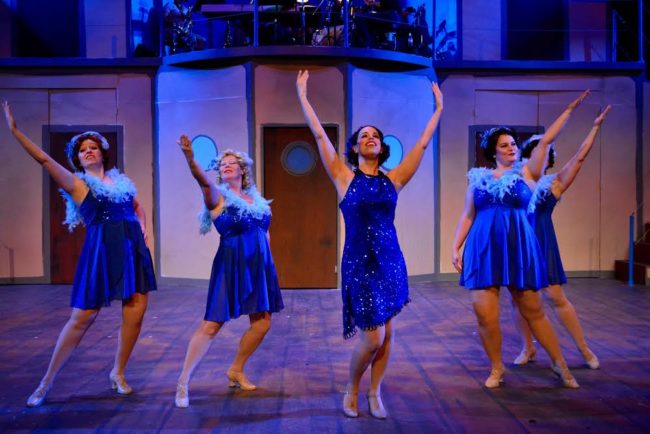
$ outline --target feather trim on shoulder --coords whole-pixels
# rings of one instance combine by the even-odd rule
[[[204,235],[211,231],[213,222],[210,215],[210,211],[204,206],[202,210],[196,215],[199,221],[199,234]]]
[[[527,212],[531,214],[535,212],[537,204],[538,204],[547,196],[551,193],[551,188],[553,183],[557,176],[557,174],[550,175],[546,175],[540,178],[537,182],[529,203]]]
[[[511,190],[518,180],[522,178],[522,168],[526,161],[520,161],[513,164],[512,168],[506,171],[498,178],[494,177],[493,170],[485,168],[474,168],[469,170],[467,175],[470,187],[474,189],[482,189],[501,200]]]
[[[242,192],[253,199],[253,203],[248,202],[230,190],[227,185],[217,185],[217,188],[224,198],[224,203],[223,207],[233,207],[239,215],[243,217],[246,214],[254,218],[261,218],[267,215],[271,215],[271,209],[269,205],[272,202],[262,197],[254,185]],[[198,217],[200,225],[199,232],[203,235],[210,232],[213,221],[210,215],[210,211],[205,207],[199,212]]]
[[[101,196],[109,199],[109,201],[118,203],[125,202],[134,198],[136,194],[136,188],[132,181],[125,175],[121,173],[115,168],[113,168],[104,174],[112,180],[112,184],[106,184],[96,177],[87,174],[83,172],[77,172],[74,174],[84,181],[89,189],[88,194],[92,194],[96,197]],[[68,226],[68,229],[71,233],[77,225],[84,223],[81,215],[79,211],[79,207],[74,201],[70,195],[62,189],[59,190],[66,204],[66,217],[62,223]]]
[[[116,203],[125,202],[134,198],[137,192],[136,188],[132,181],[125,175],[121,173],[115,168],[113,168],[104,174],[111,179],[112,184],[105,183],[96,177],[80,172],[75,174],[87,184],[94,196],[99,196],[108,198],[112,202]]]
[[[219,190],[223,194],[225,201],[224,206],[231,206],[237,209],[237,212],[241,215],[247,214],[255,218],[260,218],[266,215],[271,215],[271,210],[269,204],[272,202],[262,197],[254,185],[253,185],[243,192],[245,194],[253,199],[253,203],[249,203],[238,195],[234,193],[226,186],[219,186]]]
[[[72,232],[77,225],[83,224],[83,220],[81,215],[79,212],[79,208],[70,195],[62,189],[58,189],[65,203],[66,209],[66,214],[65,218],[62,223],[63,224],[68,226],[68,231]]]

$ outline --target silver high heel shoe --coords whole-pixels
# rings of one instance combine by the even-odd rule
[[[231,370],[228,370],[226,374],[229,381],[229,387],[233,388],[238,387],[243,390],[250,391],[256,390],[257,386],[249,382],[249,381],[243,372],[239,372]]]
[[[585,359],[586,364],[590,367],[588,368],[595,370],[600,368],[600,365],[598,357],[590,350],[588,348],[588,354],[583,356]]]
[[[500,369],[493,368],[490,373],[484,384],[486,388],[498,388],[504,381],[505,367],[502,365]]]
[[[527,364],[527,363],[536,361],[535,360],[536,355],[536,351],[537,350],[533,349],[529,351],[525,349],[521,351],[521,352],[515,359],[513,362],[514,365],[518,365],[518,366]]]
[[[177,386],[175,398],[175,406],[178,408],[187,408],[189,405],[189,396],[188,385],[179,383]]]
[[[552,361],[551,367],[552,371],[560,378],[565,388],[569,388],[576,389],[580,387],[578,383],[569,371],[568,367],[562,368],[553,362]]]
[[[42,383],[40,383],[36,390],[27,398],[26,405],[29,407],[36,407],[40,406],[43,402],[45,398],[51,387],[51,384],[46,385]]]
[[[346,417],[354,418],[358,417],[358,395],[348,391],[344,392],[343,405],[343,411]]]
[[[387,419],[387,413],[385,409],[380,395],[372,395],[368,394],[367,397],[368,405],[370,414],[375,418],[380,419]]]
[[[128,395],[132,393],[133,389],[128,384],[125,379],[124,375],[118,375],[112,371],[109,375],[109,379],[111,383],[111,388],[117,391],[118,394],[124,395]]]

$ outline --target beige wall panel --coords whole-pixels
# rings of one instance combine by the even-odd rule
[[[92,125],[94,124],[117,125],[117,94],[115,89],[81,89],[61,90],[53,89],[50,92],[51,115],[50,113],[50,124],[79,125]]]
[[[453,272],[448,259],[456,222],[462,208],[462,195],[466,187],[465,175],[467,164],[467,125],[496,123],[519,125],[535,125],[538,120],[547,127],[573,97],[583,89],[592,89],[592,95],[576,112],[558,140],[559,165],[565,162],[575,151],[589,130],[600,108],[611,103],[614,107],[598,138],[591,153],[575,183],[558,206],[555,217],[559,241],[567,271],[612,271],[614,259],[627,258],[627,217],[634,208],[636,179],[634,171],[635,133],[634,82],[624,76],[611,78],[540,76],[475,78],[460,75],[447,78],[443,84],[446,106],[442,122],[441,153],[441,273]],[[470,106],[472,101],[476,101],[475,111]]]
[[[556,207],[553,218],[565,271],[589,271],[598,272],[600,268],[600,223],[599,212],[601,201],[599,184],[601,163],[600,158],[601,149],[600,136],[597,137],[592,150],[575,180]],[[557,173],[569,159],[571,159],[590,130],[594,119],[600,111],[600,92],[595,91],[575,111],[556,142],[557,159],[555,166],[548,173]],[[540,92],[540,124],[548,128],[553,121],[563,112],[570,101],[579,96],[580,92],[562,92]]]
[[[0,175],[0,278],[35,278],[44,276],[43,263],[43,180],[46,175],[41,166],[32,159],[12,136],[4,124],[0,129],[0,152],[2,156],[2,169]],[[18,90],[1,89],[0,100],[10,102],[18,127],[38,145],[42,146],[42,126],[48,124],[48,99],[46,91]]]
[[[352,72],[352,129],[367,124],[377,125],[385,135],[392,134],[399,138],[403,145],[405,154],[412,148],[423,130],[433,111],[433,96],[429,79],[423,76],[412,76],[400,74],[371,72],[357,69]],[[434,205],[433,201],[434,187],[433,158],[432,152],[428,149],[416,174],[400,194],[395,221],[401,247],[407,263],[409,275],[430,274],[434,272]]]
[[[439,262],[441,273],[456,273],[451,263],[451,251],[456,223],[462,211],[467,184],[466,174],[468,169],[468,125],[475,124],[475,77],[458,75],[446,78],[441,87],[445,100],[445,108],[441,119],[440,134],[440,254]]]
[[[124,126],[124,170],[137,186],[138,190],[138,200],[144,208],[147,218],[147,231],[151,253],[154,254],[156,244],[153,227],[153,197],[153,165],[154,151],[152,131],[153,127],[151,92],[151,78],[145,75],[131,74],[125,74],[120,77],[119,86],[117,90],[119,106],[117,116],[117,123]]]
[[[616,259],[628,258],[628,218],[636,207],[635,151],[636,145],[636,119],[634,82],[631,78],[613,77],[603,79],[602,102],[612,104],[613,108],[602,130],[602,176],[601,181],[602,189],[601,228],[601,269],[612,270]]]
[[[93,74],[85,75],[64,75],[56,76],[7,74],[2,76],[2,88],[13,89],[54,89],[58,88],[65,89],[81,89],[85,88],[102,89],[113,89],[117,87],[119,79],[118,74],[97,75]]]
[[[256,132],[255,155],[257,162],[261,157],[261,127],[266,124],[273,124],[306,125],[299,102],[296,95],[295,84],[298,69],[281,66],[262,65],[256,67],[254,71],[255,89],[255,126]],[[345,119],[343,85],[343,75],[339,69],[332,67],[319,67],[311,65],[302,67],[309,69],[310,75],[308,89],[309,99],[317,113],[321,122],[325,124],[339,124],[339,149],[342,156],[345,148]],[[261,174],[261,165],[257,165],[256,170],[259,188],[263,191],[263,186]]]
[[[220,150],[230,148],[248,152],[249,136],[248,132],[246,88],[246,70],[242,67],[233,67],[220,70],[193,71],[171,68],[163,68],[158,78],[159,150],[159,178],[158,182],[160,217],[159,225],[160,273],[163,277],[208,279],[213,258],[218,246],[218,236],[214,229],[206,236],[199,236],[196,214],[203,208],[202,195],[196,182],[191,175],[183,156],[176,142],[181,134],[188,134],[191,138],[201,133],[213,137]]]

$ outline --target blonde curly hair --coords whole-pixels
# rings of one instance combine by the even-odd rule
[[[252,177],[251,168],[253,164],[253,160],[249,157],[247,153],[235,151],[231,149],[226,149],[219,154],[215,159],[214,158],[207,169],[216,171],[216,183],[221,184],[223,183],[219,169],[222,160],[227,156],[234,156],[238,162],[242,175],[242,189],[247,190],[252,187],[254,187],[254,183]]]

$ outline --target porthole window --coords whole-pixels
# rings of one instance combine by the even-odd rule
[[[390,155],[388,159],[382,164],[382,168],[386,170],[391,170],[401,163],[403,156],[403,146],[400,140],[396,136],[392,135],[384,135],[384,142],[389,146],[390,150]]]
[[[213,139],[206,135],[197,135],[192,141],[192,146],[194,153],[194,158],[205,171],[213,159],[217,157],[218,150],[217,146]]]
[[[305,175],[312,171],[316,167],[317,159],[318,157],[310,144],[302,141],[297,141],[289,144],[283,150],[281,157],[281,162],[284,169],[289,173],[295,176],[300,176]]]

